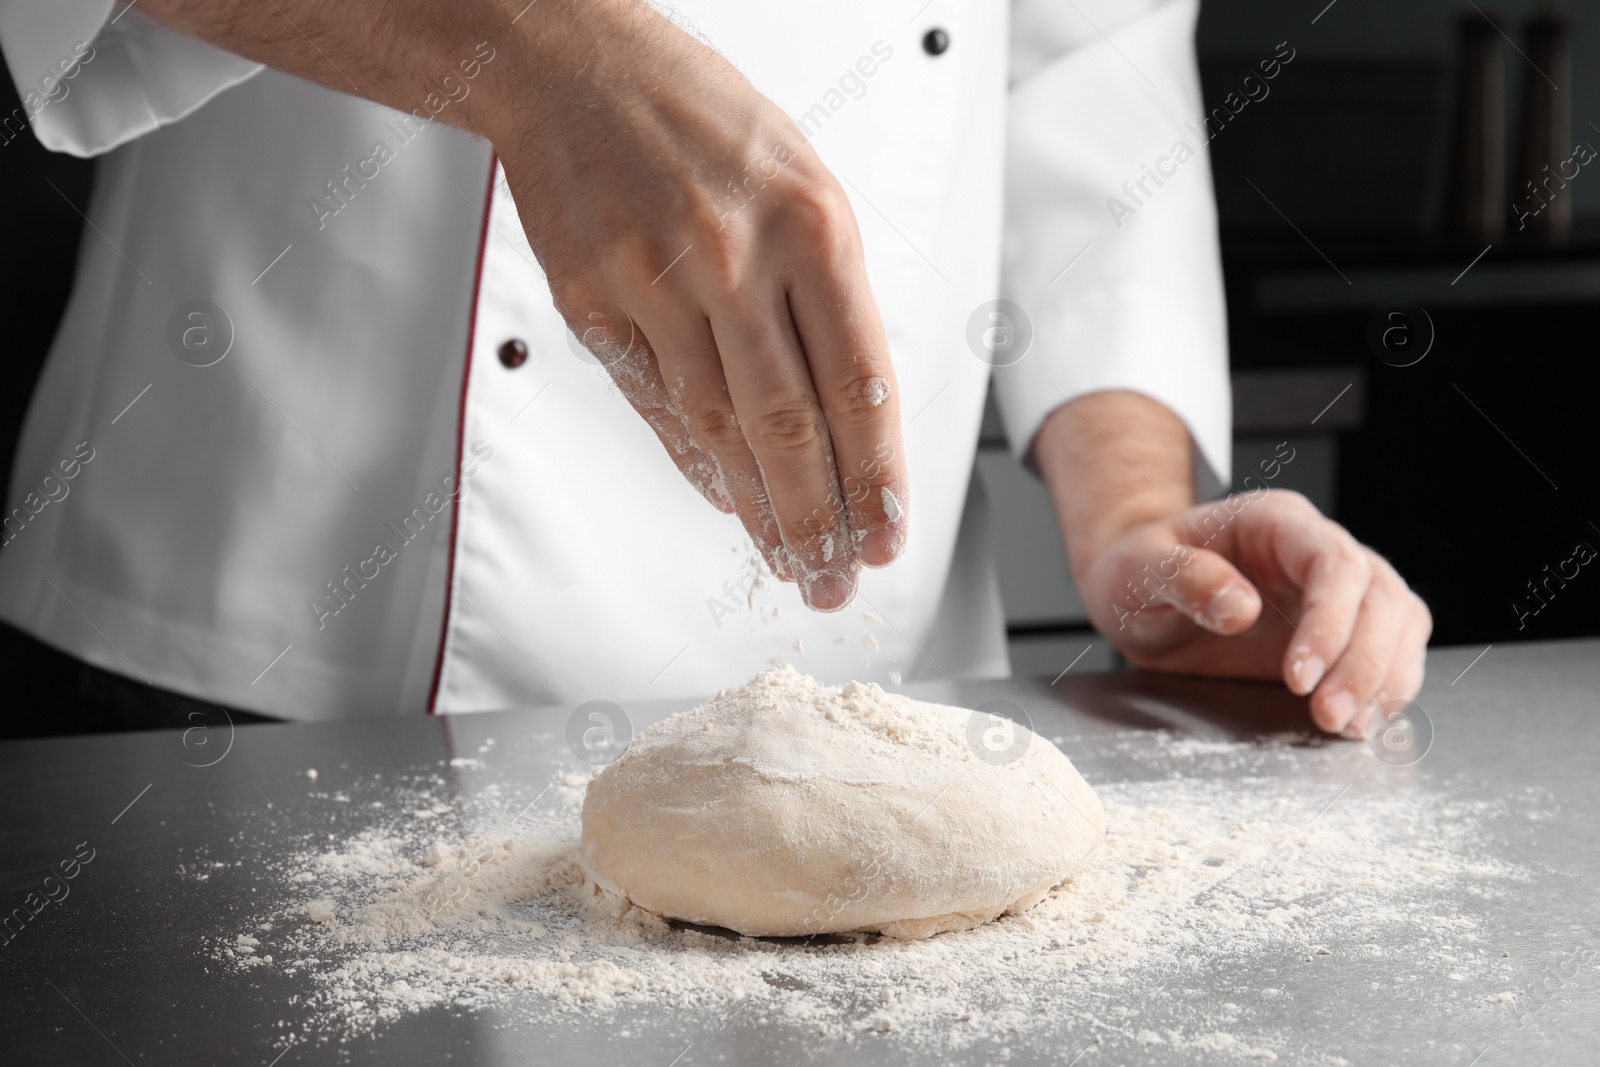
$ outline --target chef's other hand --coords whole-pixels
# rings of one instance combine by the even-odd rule
[[[539,47],[548,60],[496,143],[532,247],[547,271],[557,307],[658,437],[682,473],[717,508],[736,513],[778,577],[796,581],[811,608],[837,611],[854,597],[857,564],[888,565],[904,547],[908,502],[897,388],[884,330],[866,276],[858,227],[843,191],[791,120],[717,53],[648,6],[629,0],[540,0],[539,34],[558,36],[564,47]]]
[[[1101,554],[1084,573],[1083,596],[1095,625],[1136,665],[1186,673],[1257,678],[1280,678],[1295,694],[1311,693],[1312,716],[1322,730],[1360,734],[1376,706],[1391,700],[1411,700],[1418,692],[1423,678],[1423,656],[1432,626],[1429,610],[1385,559],[1361,544],[1297,492],[1263,487],[1135,527]]]
[[[1192,507],[1190,444],[1184,424],[1158,401],[1135,393],[1104,393],[1087,396],[1050,417],[1037,445],[1039,462],[1057,498],[1080,595],[1097,630],[1137,666],[1190,674],[1280,680],[1295,694],[1310,694],[1312,720],[1325,731],[1360,735],[1378,704],[1414,698],[1421,685],[1432,614],[1387,561],[1323,515],[1303,496],[1255,475],[1248,491]],[[1283,463],[1270,468],[1275,477],[1294,455],[1286,442]]]
[[[842,609],[854,596],[858,564],[888,565],[904,548],[909,505],[896,380],[883,327],[866,275],[858,230],[846,196],[794,124],[712,49],[639,0],[456,0],[446,18],[436,0],[145,0],[141,10],[181,30],[279,69],[407,111],[464,85],[455,68],[470,61],[476,81],[438,117],[486,137],[495,146],[531,244],[569,327],[602,362],[693,485],[719,508],[736,513],[776,574],[797,582],[808,605],[821,610]]]

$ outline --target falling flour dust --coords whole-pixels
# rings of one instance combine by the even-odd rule
[[[405,776],[358,777],[337,789],[314,781],[302,809],[328,808],[330,825],[362,828],[313,836],[297,851],[249,860],[256,912],[213,938],[210,953],[236,971],[278,970],[296,985],[296,1020],[284,1043],[349,1041],[414,1012],[489,1010],[527,1026],[559,1026],[658,1011],[700,1029],[759,1026],[825,1049],[827,1042],[901,1041],[925,1056],[981,1046],[1060,1053],[1045,1041],[1065,1028],[1137,1055],[1145,1045],[1197,1062],[1269,1062],[1293,1047],[1296,1062],[1344,1063],[1336,1055],[1306,1054],[1285,1013],[1288,993],[1262,984],[1261,969],[1314,968],[1334,952],[1392,964],[1427,960],[1429,974],[1395,996],[1441,998],[1433,979],[1444,973],[1477,989],[1508,980],[1500,952],[1479,935],[1485,901],[1514,895],[1529,873],[1490,854],[1473,811],[1437,796],[1422,805],[1374,783],[1357,784],[1320,813],[1341,783],[1312,773],[1320,749],[1279,739],[1234,743],[1130,733],[1094,741],[1109,757],[1158,776],[1093,785],[1107,808],[1108,833],[1074,876],[1031,911],[967,931],[911,942],[864,936],[763,940],[607,911],[587,892],[573,856],[588,771],[557,770],[546,785],[496,776],[494,754]],[[1479,992],[1441,1010],[1486,1010]]]

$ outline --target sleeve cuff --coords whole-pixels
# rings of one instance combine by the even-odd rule
[[[1227,377],[1225,339],[1204,337],[1206,323],[1174,313],[1174,293],[1140,284],[1106,285],[1091,293],[1077,294],[1070,306],[1049,306],[1050,318],[1036,322],[1033,350],[1015,365],[994,368],[994,387],[1012,452],[1031,469],[1033,442],[1044,420],[1060,406],[1085,395],[1108,390],[1126,390],[1145,394],[1165,405],[1183,420],[1195,444],[1193,486],[1197,500],[1213,499],[1227,492],[1231,462],[1231,396]]]
[[[0,44],[22,100],[20,111],[2,119],[6,141],[17,135],[21,121],[29,122],[43,147],[84,158],[102,154],[160,127],[181,120],[221,92],[254,76],[263,66],[166,27],[135,10],[109,0],[0,0]]]

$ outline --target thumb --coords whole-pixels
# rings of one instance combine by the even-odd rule
[[[1262,610],[1262,599],[1252,583],[1223,556],[1212,550],[1177,543],[1168,553],[1145,564],[1134,579],[1141,595],[1171,606],[1206,630],[1222,635],[1234,635],[1245,631],[1255,624]]]

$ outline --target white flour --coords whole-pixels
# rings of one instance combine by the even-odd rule
[[[881,488],[881,502],[888,522],[896,522],[903,516],[903,507],[898,499],[888,486]]]
[[[1094,784],[1108,811],[1109,833],[1078,874],[1032,911],[970,931],[911,943],[867,938],[767,941],[667,926],[635,912],[621,918],[598,912],[569,856],[588,773],[558,773],[535,809],[487,770],[468,767],[474,812],[463,817],[444,778],[365,780],[346,792],[311,795],[370,828],[308,848],[263,876],[258,914],[216,941],[213,954],[239,969],[278,968],[302,984],[303,1031],[285,1040],[340,1041],[415,1011],[487,1008],[509,1023],[560,1025],[637,1007],[668,1013],[689,1028],[784,1028],[811,1041],[899,1041],[927,1056],[974,1046],[1028,1049],[1067,1022],[1133,1060],[1151,1046],[1196,1062],[1308,1060],[1282,989],[1261,987],[1261,967],[1310,974],[1318,960],[1337,954],[1425,969],[1430,981],[1405,991],[1415,997],[1444,978],[1498,990],[1466,997],[1459,1010],[1487,1010],[1508,998],[1509,961],[1478,937],[1481,909],[1527,880],[1527,872],[1491,856],[1475,814],[1438,796],[1399,795],[1383,781],[1319,780],[1309,769],[1320,753],[1280,742],[1223,744],[1140,734],[1115,745],[1124,760],[1158,762],[1164,779]],[[1485,900],[1477,914],[1450,902]],[[1344,1062],[1318,1052],[1308,1062]]]

